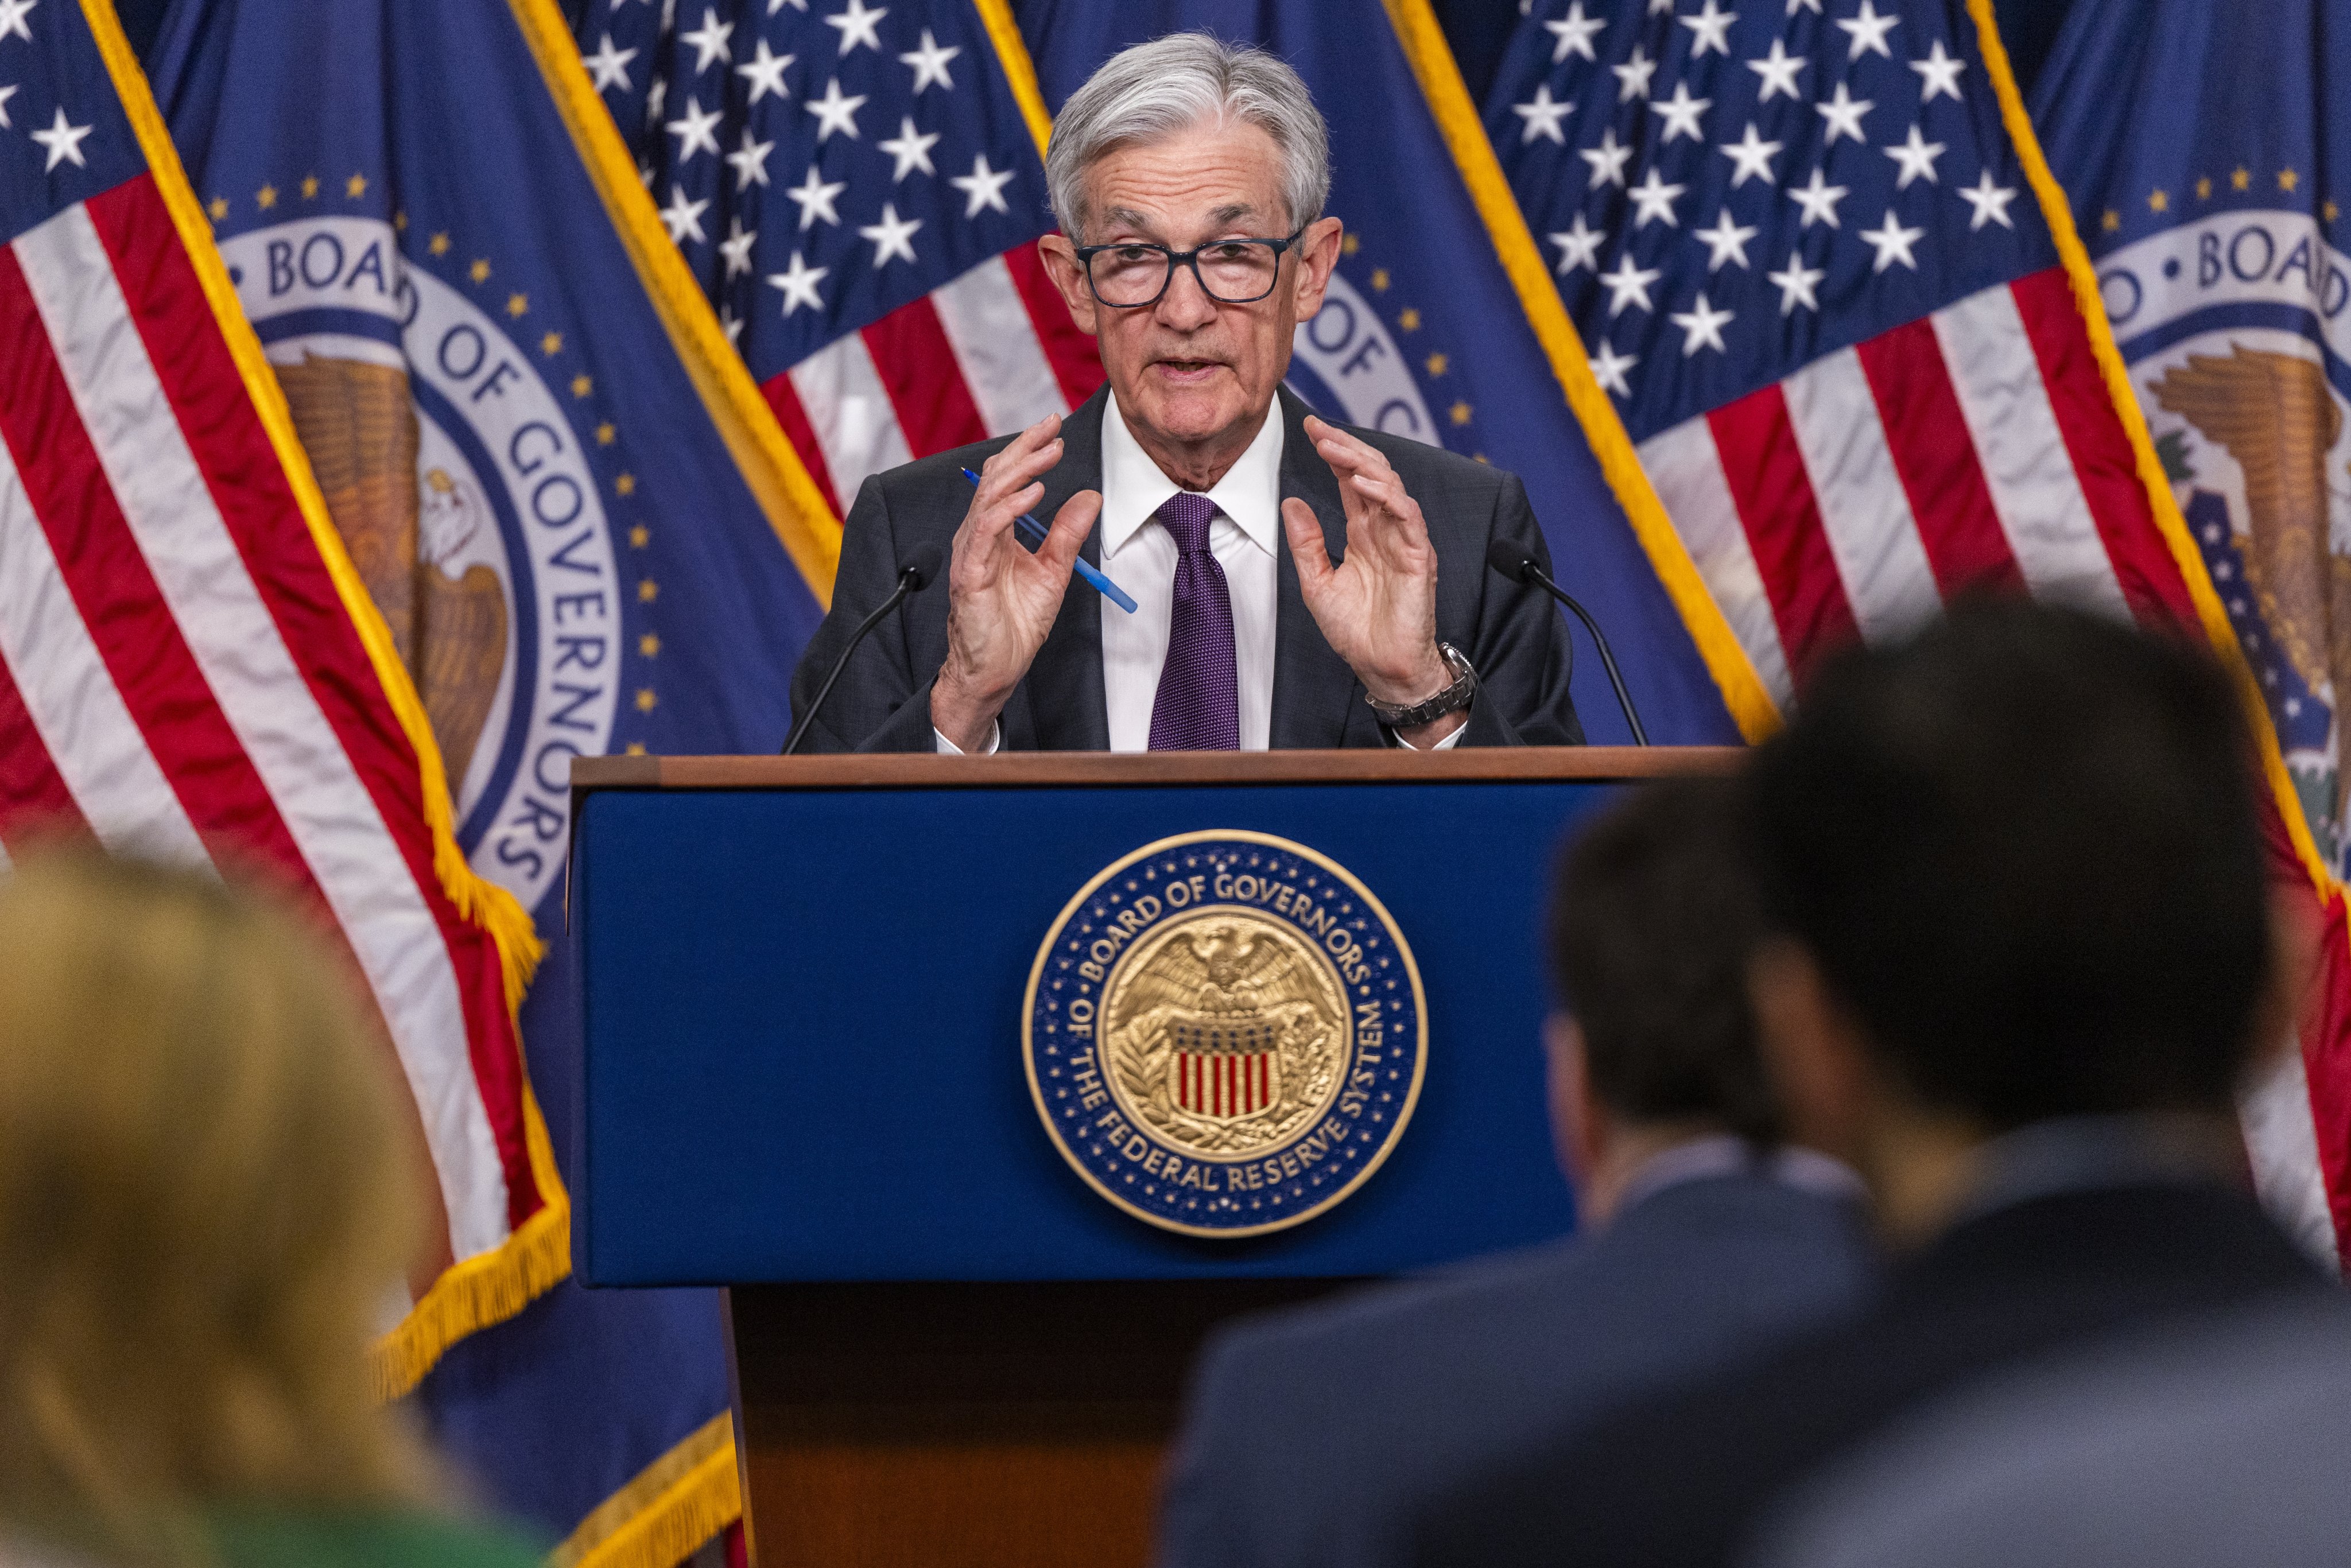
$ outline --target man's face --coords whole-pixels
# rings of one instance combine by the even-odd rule
[[[1288,367],[1295,326],[1318,310],[1337,254],[1341,224],[1328,217],[1316,223],[1282,258],[1272,294],[1250,304],[1228,304],[1207,297],[1191,270],[1180,267],[1156,305],[1127,309],[1107,308],[1094,298],[1070,240],[1049,235],[1044,254],[1079,326],[1093,333],[1120,410],[1145,443],[1181,450],[1245,443],[1253,436]],[[1270,135],[1251,124],[1197,125],[1156,142],[1121,147],[1087,171],[1087,246],[1137,240],[1183,252],[1222,238],[1284,238],[1292,225],[1280,189],[1280,156]]]

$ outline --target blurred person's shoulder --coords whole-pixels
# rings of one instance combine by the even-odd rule
[[[1329,1357],[1352,1364],[1379,1344],[1412,1348],[1414,1354],[1386,1364],[1401,1375],[1434,1375],[1441,1383],[1459,1369],[1432,1364],[1444,1360],[1492,1360],[1513,1380],[1525,1376],[1534,1361],[1582,1360],[1619,1348],[1624,1342],[1599,1343],[1587,1333],[1563,1333],[1593,1306],[1669,1281],[1680,1312],[1652,1325],[1663,1335],[1695,1323],[1689,1288],[1703,1279],[1736,1286],[1719,1292],[1699,1286],[1700,1300],[1715,1298],[1730,1315],[1836,1317],[1863,1301],[1877,1268],[1862,1215],[1855,1203],[1755,1176],[1729,1175],[1680,1183],[1645,1199],[1604,1230],[1443,1268],[1407,1281],[1365,1287],[1332,1299],[1241,1320],[1212,1342],[1218,1356],[1302,1370]]]
[[[2247,1195],[2208,1185],[2157,1183],[2049,1194],[1965,1219],[1898,1263],[1872,1312],[1797,1338],[1718,1377],[1698,1381],[1590,1424],[1559,1426],[1542,1441],[1445,1496],[1414,1521],[1411,1562],[1425,1567],[1551,1563],[1558,1540],[1577,1540],[1582,1560],[1623,1564],[1718,1564],[1739,1561],[1775,1502],[1858,1452],[1914,1409],[2112,1335],[2164,1329],[2239,1312],[2335,1301],[2335,1293]]]
[[[1855,1205],[1744,1174],[1684,1181],[1643,1199],[1601,1231],[1239,1321],[1217,1335],[1200,1359],[1170,1481],[1161,1552],[1167,1562],[1373,1563],[1392,1560],[1395,1531],[1421,1500],[1569,1419],[1595,1419],[1625,1402],[1860,1311],[1875,1286],[1877,1265]]]
[[[1762,1568],[1850,1568],[1898,1562],[1907,1568],[2179,1568],[2257,1557],[2268,1568],[2313,1568],[2342,1563],[2351,1532],[2351,1490],[2342,1485],[2342,1454],[2351,1447],[2351,1302],[2334,1291],[2310,1293],[2105,1339],[2074,1355],[2043,1360],[1921,1409],[1774,1506],[1754,1560]]]
[[[224,1568],[532,1568],[544,1561],[544,1549],[518,1534],[496,1524],[416,1509],[298,1509],[239,1508],[218,1511],[211,1519],[211,1534]]]

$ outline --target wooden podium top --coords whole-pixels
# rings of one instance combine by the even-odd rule
[[[573,758],[572,789],[735,789],[1064,786],[1261,785],[1277,783],[1613,781],[1729,770],[1744,751],[1731,747],[1459,748],[1433,754],[1364,749],[1144,753],[1026,752],[969,757],[920,753],[676,757],[618,756]]]

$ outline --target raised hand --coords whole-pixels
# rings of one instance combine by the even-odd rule
[[[1437,649],[1434,614],[1437,561],[1421,511],[1382,453],[1319,419],[1309,416],[1303,429],[1338,479],[1346,519],[1346,545],[1342,563],[1332,565],[1320,522],[1308,504],[1294,497],[1282,503],[1282,519],[1298,571],[1302,598],[1326,639],[1377,701],[1401,706],[1416,705],[1445,689],[1454,678]],[[1449,716],[1427,728],[1449,732],[1459,721]]]
[[[1102,495],[1090,489],[1070,497],[1052,520],[1047,539],[1033,554],[1019,542],[1014,519],[1040,502],[1045,490],[1040,480],[1062,456],[1059,415],[1050,415],[1025,430],[981,466],[979,485],[954,540],[948,573],[948,652],[932,689],[932,722],[938,732],[966,752],[985,750],[998,716],[1032,662],[1055,621],[1079,551],[1102,506]]]

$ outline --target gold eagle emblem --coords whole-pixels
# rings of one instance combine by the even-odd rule
[[[332,519],[420,692],[453,791],[463,783],[496,695],[506,658],[508,616],[505,589],[492,567],[476,562],[454,576],[444,568],[488,521],[479,498],[469,497],[440,468],[419,481],[419,431],[407,375],[398,368],[307,354],[301,363],[277,366],[298,434],[319,481]]]
[[[1238,1158],[1280,1142],[1313,1122],[1338,1093],[1349,1042],[1349,1017],[1341,981],[1330,963],[1288,924],[1254,911],[1222,906],[1169,923],[1131,948],[1107,980],[1102,1006],[1105,1055],[1121,1098],[1137,1119],[1175,1146],[1206,1158]]]
[[[2246,581],[2273,635],[2304,683],[2336,706],[2351,692],[2351,560],[2331,549],[2328,454],[2342,433],[2342,413],[2320,364],[2299,357],[2232,344],[2229,356],[2192,355],[2152,386],[2158,406],[2187,420],[2203,437],[2229,453],[2242,473],[2250,534],[2238,539]],[[2342,821],[2351,771],[2338,776],[2335,816]]]

